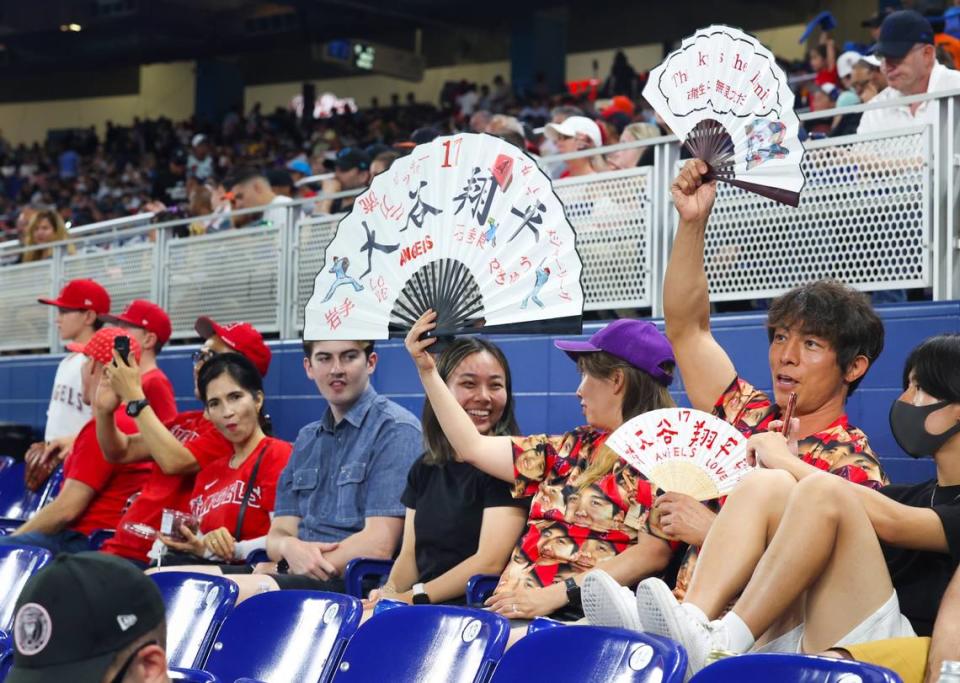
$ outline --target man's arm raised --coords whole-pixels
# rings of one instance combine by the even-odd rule
[[[698,410],[711,411],[718,397],[725,391],[736,376],[736,371],[728,355],[716,341],[711,333],[708,287],[704,263],[704,250],[706,226],[716,195],[716,181],[705,182],[703,178],[707,171],[707,164],[700,160],[689,160],[671,186],[671,193],[679,215],[679,222],[664,280],[663,297],[666,333],[672,345],[691,405]]]

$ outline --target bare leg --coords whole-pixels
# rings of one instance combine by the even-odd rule
[[[798,485],[791,475],[778,470],[758,470],[749,474],[732,493],[710,529],[699,555],[691,582],[683,601],[698,606],[710,620],[720,616],[724,609],[745,587],[778,527],[790,494]]]
[[[238,574],[236,575],[229,575],[228,578],[238,586],[239,590],[237,601],[239,603],[257,594],[272,591],[279,590],[279,586],[271,576],[263,574]]]
[[[813,653],[830,648],[852,629],[882,606],[892,596],[893,588],[876,533],[851,484],[831,475],[824,474],[807,477],[796,486],[790,497],[778,530],[733,610],[746,624],[755,637],[764,632],[806,591],[803,649]]]
[[[224,575],[219,567],[211,565],[181,566],[159,567],[146,570],[147,575],[162,572],[184,571],[211,575],[225,576],[239,587],[237,603],[241,602],[259,593],[279,590],[279,586],[271,576],[264,574],[238,574]]]

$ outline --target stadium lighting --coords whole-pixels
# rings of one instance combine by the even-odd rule
[[[82,29],[82,25],[75,23],[70,23],[68,24],[64,24],[59,27],[62,32],[80,32]]]

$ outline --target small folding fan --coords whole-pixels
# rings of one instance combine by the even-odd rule
[[[651,71],[643,96],[696,158],[703,159],[710,167],[710,177],[795,207],[805,181],[801,166],[804,149],[798,137],[799,121],[793,109],[795,99],[783,70],[777,65],[774,55],[754,38],[738,29],[714,24],[683,40],[679,49],[670,54],[663,63]]]
[[[432,307],[439,314],[434,336],[448,336],[464,332],[519,332],[580,333],[583,306],[582,263],[576,248],[576,235],[547,177],[526,153],[500,139],[486,134],[461,134],[439,138],[419,146],[374,179],[369,189],[356,198],[352,212],[340,221],[334,238],[326,250],[324,267],[316,276],[313,294],[306,306],[304,340],[379,339],[404,336],[423,312]]]
[[[709,500],[727,494],[751,468],[746,459],[746,437],[728,423],[709,413],[685,408],[669,408],[644,413],[624,423],[607,438],[605,444],[662,491],[683,493],[699,500]]]

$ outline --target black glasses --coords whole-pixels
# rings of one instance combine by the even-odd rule
[[[217,355],[217,353],[209,349],[205,349],[201,348],[192,353],[192,358],[194,365],[205,363]]]
[[[140,645],[127,659],[121,668],[111,680],[111,683],[122,683],[129,669],[132,665],[135,659],[141,651],[150,646],[159,644],[159,640],[151,640]]]

